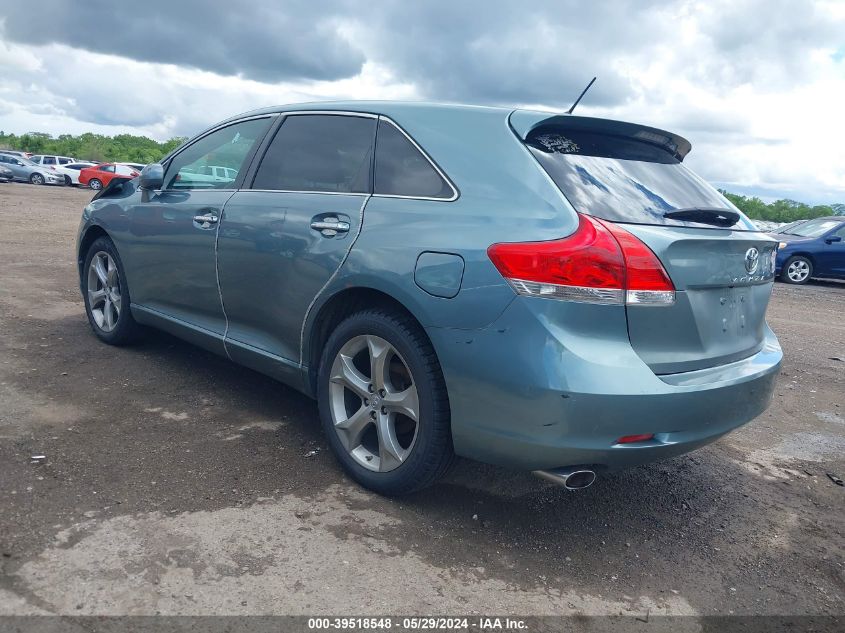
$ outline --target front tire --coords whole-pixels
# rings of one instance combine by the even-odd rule
[[[119,346],[134,342],[140,333],[140,327],[132,316],[130,295],[123,266],[113,242],[107,237],[103,236],[95,240],[88,249],[82,271],[82,282],[85,307],[90,326],[97,337],[107,344]]]
[[[33,173],[30,177],[30,183],[34,185],[44,185],[45,181],[44,176],[38,173]]]
[[[454,462],[448,397],[440,366],[430,342],[422,329],[412,318],[397,311],[374,309],[352,314],[336,328],[323,350],[318,375],[318,403],[322,424],[330,446],[346,472],[362,486],[384,495],[407,494],[434,484]]]
[[[102,189],[102,182],[98,179],[94,178],[89,181],[89,187],[93,190],[97,191],[101,189]]]
[[[813,270],[812,262],[804,256],[793,256],[788,259],[784,265],[781,275],[781,279],[787,283],[798,285],[806,284],[811,278]]]

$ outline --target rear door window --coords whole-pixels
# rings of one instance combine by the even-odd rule
[[[252,185],[254,189],[300,192],[366,193],[370,191],[371,169],[376,119],[369,117],[334,115],[292,115],[285,118],[263,158]]]
[[[430,161],[409,139],[404,133],[391,123],[381,119],[378,126],[374,181],[374,193],[378,195],[446,199],[453,199],[457,193],[440,174]]]
[[[679,160],[663,147],[638,139],[582,130],[570,130],[557,126],[540,127],[530,132],[524,143],[577,211],[611,221],[644,224],[708,227],[702,223],[663,217],[668,212],[691,209],[722,209],[735,212],[739,211],[711,186],[683,165]],[[739,222],[731,228],[742,230],[756,230],[750,221],[740,214]]]

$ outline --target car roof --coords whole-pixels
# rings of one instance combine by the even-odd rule
[[[604,131],[613,134],[644,138],[669,150],[681,161],[689,152],[692,146],[688,140],[674,133],[640,124],[608,119],[571,115],[567,113],[508,107],[432,102],[352,100],[298,103],[266,107],[242,113],[217,124],[213,127],[246,117],[298,111],[344,111],[385,115],[403,126],[412,125],[418,121],[424,121],[428,124],[437,123],[459,127],[469,114],[500,119],[513,129],[520,138],[526,138],[530,131],[542,124],[558,125],[565,121],[580,128]]]
[[[348,111],[377,114],[381,114],[386,116],[423,110],[462,111],[499,112],[506,117],[514,108],[433,102],[362,100],[349,100],[347,101],[327,101],[286,104],[266,107],[247,112],[232,118],[281,112],[326,110],[331,111]]]

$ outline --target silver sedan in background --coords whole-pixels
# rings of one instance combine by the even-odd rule
[[[9,169],[12,173],[12,180],[22,182],[26,182],[39,185],[48,184],[65,185],[65,179],[63,175],[59,174],[45,166],[35,164],[27,159],[8,154],[0,153],[0,165]]]

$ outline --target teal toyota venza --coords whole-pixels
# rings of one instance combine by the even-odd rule
[[[84,210],[78,238],[78,261],[82,292],[92,329],[103,342],[119,345],[135,339],[143,325],[159,328],[271,376],[315,398],[327,439],[346,472],[363,485],[384,494],[404,494],[436,482],[457,455],[534,472],[574,489],[589,485],[599,473],[685,453],[712,441],[759,415],[769,404],[783,354],[764,318],[772,287],[777,242],[759,232],[735,207],[681,163],[692,146],[675,134],[631,123],[523,110],[428,104],[352,102],[275,107],[239,115],[208,129],[133,180],[118,182],[98,194]]]

